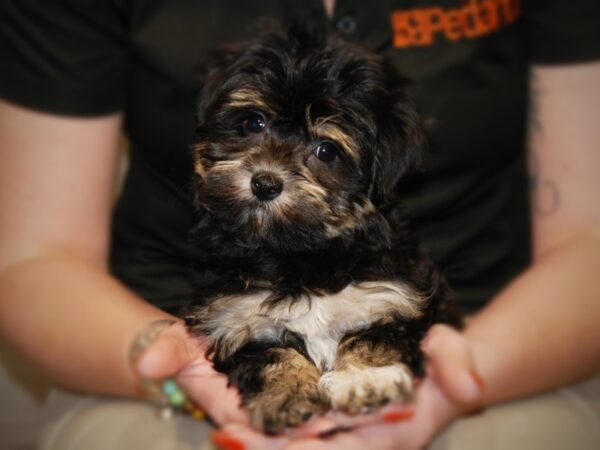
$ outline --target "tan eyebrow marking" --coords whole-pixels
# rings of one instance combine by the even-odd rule
[[[202,153],[208,149],[209,145],[203,142],[197,142],[194,147],[194,169],[196,173],[202,177],[206,177],[206,169],[202,161]]]
[[[249,107],[253,107],[258,108],[266,112],[272,112],[272,110],[263,99],[260,94],[256,91],[251,89],[246,88],[242,88],[235,91],[232,91],[229,95],[229,100],[226,104],[227,106],[235,108]]]

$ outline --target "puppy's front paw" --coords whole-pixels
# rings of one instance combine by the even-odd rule
[[[388,366],[359,368],[351,366],[345,370],[333,371],[326,373],[320,378],[319,385],[321,389],[329,398],[333,408],[351,414],[355,414],[368,411],[392,401],[405,399],[409,397],[412,392],[412,375],[409,369],[403,364],[394,364]]]
[[[251,414],[252,425],[268,434],[279,434],[287,427],[299,426],[315,414],[322,415],[329,406],[325,396],[320,392],[317,385],[298,386],[287,390],[284,385],[281,389],[273,389],[261,392],[250,399],[246,404]]]

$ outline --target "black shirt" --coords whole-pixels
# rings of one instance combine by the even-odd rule
[[[415,82],[418,106],[429,123],[430,152],[425,173],[400,185],[409,214],[417,226],[422,242],[446,275],[465,309],[476,309],[529,263],[529,228],[524,147],[528,65],[572,63],[600,58],[600,3],[592,1],[450,0],[396,0],[380,1],[338,0],[331,25],[351,39],[386,55],[401,72]],[[189,263],[200,248],[190,244],[188,232],[194,222],[188,186],[192,171],[190,150],[197,88],[196,68],[206,51],[224,42],[245,39],[252,24],[262,17],[288,18],[325,14],[321,0],[289,1],[179,0],[4,0],[0,5],[0,95],[10,101],[44,111],[77,116],[99,116],[123,109],[126,114],[126,130],[131,142],[131,168],[114,215],[112,269],[128,286],[159,306],[174,311],[185,301],[190,291]]]

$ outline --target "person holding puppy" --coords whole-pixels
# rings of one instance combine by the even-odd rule
[[[412,405],[383,410],[372,423],[323,439],[314,436],[349,418],[329,418],[309,424],[302,435],[269,440],[245,427],[248,419],[225,380],[214,373],[200,343],[189,338],[180,322],[163,329],[130,365],[130,345],[158,320],[171,320],[189,292],[188,263],[195,258],[186,236],[193,220],[185,188],[190,172],[187,148],[193,128],[195,67],[201,53],[220,43],[242,38],[242,28],[265,14],[282,18],[326,11],[320,4],[299,6],[292,2],[257,2],[251,11],[183,2],[128,4],[121,2],[73,3],[3,2],[0,17],[0,56],[6,65],[0,76],[1,223],[0,322],[2,337],[59,386],[88,394],[139,398],[138,378],[160,379],[177,375],[181,385],[224,429],[215,439],[223,446],[253,448],[420,448],[454,420],[475,409],[533,395],[590,377],[600,360],[598,327],[600,286],[595,273],[600,258],[599,213],[596,203],[598,156],[595,147],[600,129],[594,109],[599,94],[598,10],[585,2],[534,7],[519,13],[505,2],[460,2],[428,8],[400,6],[392,10],[341,1],[327,12],[342,34],[388,56],[397,68],[418,83],[417,101],[430,124],[431,155],[426,174],[404,185],[407,207],[427,248],[446,275],[465,308],[475,313],[462,333],[441,326],[432,329],[422,346],[429,358],[429,369]],[[109,430],[97,424],[96,432],[128,435],[119,426],[134,418],[167,435],[178,425],[152,421],[145,405],[99,400],[85,406],[88,417],[99,418],[112,407],[115,420]],[[124,123],[132,145],[131,168],[110,226],[119,132]],[[434,444],[434,448],[464,447],[464,437],[487,413],[457,421]],[[528,141],[531,190],[532,264],[528,264],[527,201],[524,146],[525,100],[529,99]],[[598,392],[598,381],[594,380],[568,388],[569,395],[585,398],[582,392]],[[598,439],[591,428],[557,434],[572,439]],[[515,408],[556,402],[557,396],[531,398]],[[54,443],[67,428],[53,427]],[[185,431],[205,429],[194,423]],[[588,398],[589,411],[599,410]],[[228,22],[227,30],[213,25]]]

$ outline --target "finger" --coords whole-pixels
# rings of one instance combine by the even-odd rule
[[[420,431],[415,429],[414,423],[408,422],[404,424],[378,424],[358,429],[354,432],[358,440],[368,443],[369,450],[377,449],[378,450],[401,450],[405,449],[412,450],[416,450],[424,447]]]
[[[364,443],[354,437],[345,436],[346,432],[330,433],[327,438],[322,437],[323,431],[317,434],[301,436],[297,428],[294,432],[279,436],[267,436],[247,426],[239,424],[230,424],[222,428],[213,439],[220,447],[233,450],[241,449],[250,450],[289,450],[299,450],[342,449],[347,450],[364,449]],[[307,424],[305,432],[312,428],[311,433],[319,431],[319,425],[327,427],[327,431],[333,430],[332,426],[339,428],[333,421],[324,420],[315,420],[313,424]]]
[[[139,375],[145,378],[156,380],[172,377],[203,353],[200,342],[197,340],[189,337],[182,323],[178,322],[163,331],[149,347],[140,356],[135,363],[136,369]]]
[[[282,438],[273,438],[250,432],[237,432],[235,439],[242,444],[239,448],[246,450],[365,450],[365,442],[353,436],[342,434],[331,439],[309,438],[297,439],[293,440]],[[235,447],[230,450],[237,450]],[[379,450],[374,448],[370,450]]]
[[[180,373],[177,379],[182,388],[196,401],[201,408],[208,412],[211,418],[219,425],[235,423],[249,424],[250,421],[248,412],[242,408],[239,394],[237,390],[228,384],[227,378],[225,375],[215,372],[211,363],[206,360],[202,359],[190,365]]]
[[[286,436],[295,439],[314,437],[329,433],[333,430],[339,428],[339,424],[327,416],[318,416],[312,418],[303,425],[286,430]]]
[[[247,426],[239,424],[230,424],[213,433],[211,437],[214,443],[220,448],[224,450],[280,450],[284,448],[286,444],[290,442],[290,438],[285,436],[271,437],[265,435]]]
[[[467,404],[476,403],[481,397],[483,393],[483,381],[474,366],[472,355],[466,338],[458,331],[446,325],[436,324],[430,330],[420,346],[427,356],[427,366],[428,372],[442,388],[449,399],[455,402]]]
[[[327,416],[341,427],[346,428],[354,428],[384,422],[397,422],[410,419],[414,413],[413,409],[414,405],[412,403],[400,402],[395,402],[387,405],[371,413],[355,415],[348,415],[342,412],[336,411],[329,412]]]
[[[297,440],[292,441],[285,445],[284,450],[363,450],[367,449],[372,450],[384,450],[377,447],[372,446],[370,442],[366,442],[359,436],[350,432],[343,432],[326,439],[317,439],[313,438]]]

